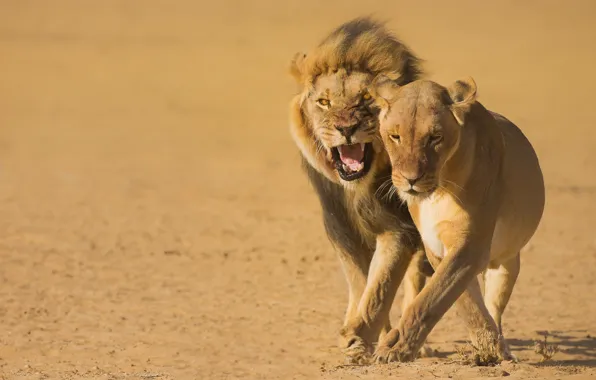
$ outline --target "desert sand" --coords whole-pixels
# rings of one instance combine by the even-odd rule
[[[0,12],[0,379],[395,379],[476,378],[508,376],[515,379],[578,379],[596,376],[596,130],[594,120],[596,77],[596,2],[592,1],[370,1],[168,1],[164,0],[48,1],[2,0]],[[451,310],[428,338],[438,356],[403,365],[346,366],[336,343],[347,300],[347,289],[339,263],[325,235],[317,199],[301,170],[298,153],[288,133],[288,102],[298,89],[286,69],[294,52],[306,51],[340,23],[368,13],[381,17],[423,59],[430,78],[446,84],[468,74],[476,78],[482,103],[516,122],[533,142],[541,159],[547,186],[547,207],[540,229],[522,255],[522,272],[504,319],[504,331],[521,363],[479,368],[461,363],[455,350],[466,343],[466,331]],[[560,350],[546,363],[531,347],[546,335]],[[401,314],[399,293],[391,316],[394,324]]]

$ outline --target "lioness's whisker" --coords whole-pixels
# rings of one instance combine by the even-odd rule
[[[466,191],[461,186],[454,182],[446,179],[441,179],[440,183],[441,182],[444,182],[453,186],[456,187],[463,192],[464,191]]]

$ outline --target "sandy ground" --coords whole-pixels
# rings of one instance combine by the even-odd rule
[[[596,376],[596,168],[594,115],[596,3],[592,1],[456,1],[452,2],[358,1],[170,1],[162,0],[48,1],[2,0],[0,10],[0,379],[306,379],[473,378],[492,377],[566,379]],[[288,133],[287,103],[297,89],[285,69],[294,52],[312,47],[328,31],[347,19],[371,12],[390,20],[390,26],[424,59],[431,77],[444,83],[470,74],[477,80],[482,103],[516,121],[532,140],[541,158],[548,188],[546,213],[538,233],[522,256],[522,273],[505,318],[505,331],[521,363],[491,368],[470,367],[457,362],[456,347],[465,344],[466,332],[451,311],[429,337],[441,356],[406,365],[347,367],[335,343],[348,297],[338,261],[323,232],[318,203],[300,169],[298,155]],[[530,346],[544,334],[561,349],[553,360],[543,363]],[[400,314],[398,301],[391,316],[396,322]]]

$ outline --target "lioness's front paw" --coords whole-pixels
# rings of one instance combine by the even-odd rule
[[[384,345],[378,346],[374,354],[374,362],[381,364],[393,362],[409,362],[414,360],[419,350],[410,348],[405,345],[399,342],[392,347],[389,347]]]
[[[391,356],[391,352],[392,348],[388,346],[377,346],[377,347],[373,355],[373,359],[375,363],[379,364],[383,364],[388,363]]]
[[[505,365],[516,364],[520,363],[520,362],[516,355],[510,354],[512,355],[508,358],[504,359],[500,362],[500,365]]]
[[[506,341],[502,335],[496,335],[495,332],[488,330],[483,330],[478,332],[472,338],[472,352],[475,364],[479,366],[486,366],[499,364],[504,361],[517,362],[517,358],[512,354]]]
[[[511,351],[508,344],[502,335],[501,335],[499,339],[499,346],[501,350],[502,354],[502,359],[505,361],[509,361],[513,363],[518,363],[519,361],[518,359]]]
[[[418,356],[418,357],[423,358],[428,358],[436,356],[437,351],[433,350],[430,346],[425,344],[419,351]]]

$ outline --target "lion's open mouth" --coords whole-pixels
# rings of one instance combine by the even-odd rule
[[[359,144],[337,146],[331,149],[332,156],[335,167],[342,179],[346,181],[351,181],[363,177],[370,170],[374,154],[373,150],[372,143],[357,143]]]

